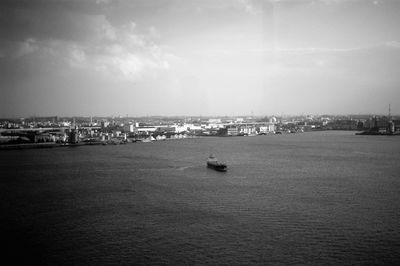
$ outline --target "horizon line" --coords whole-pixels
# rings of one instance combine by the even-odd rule
[[[10,119],[20,119],[43,118],[57,117],[64,118],[121,118],[140,118],[163,117],[165,118],[182,117],[188,118],[195,117],[199,118],[204,117],[211,117],[215,118],[224,117],[235,117],[246,118],[251,117],[255,118],[268,117],[282,117],[305,116],[389,116],[389,114],[377,113],[350,113],[344,114],[336,113],[338,114],[330,113],[321,113],[323,114],[310,113],[306,114],[302,113],[303,114],[274,114],[256,115],[246,114],[236,115],[234,114],[230,115],[226,114],[222,115],[186,115],[182,114],[166,115],[155,114],[147,115],[128,115],[130,114],[124,116],[120,115],[40,115],[16,116],[0,117],[1,120]],[[390,116],[400,116],[400,114],[390,114]]]

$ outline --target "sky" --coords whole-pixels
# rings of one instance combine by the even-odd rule
[[[258,115],[313,114],[387,114],[389,103],[393,114],[400,114],[400,1],[392,0],[157,0],[68,0],[23,0],[9,1],[0,1],[0,117],[55,116],[106,116],[181,115],[196,116],[225,115],[238,116],[246,114]]]

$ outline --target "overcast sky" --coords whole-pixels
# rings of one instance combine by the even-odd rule
[[[370,0],[271,0],[267,1],[235,0],[175,0],[111,1],[107,0],[87,1],[28,0],[24,1],[0,1],[0,117],[60,115],[65,116],[82,115],[86,116],[107,115],[240,115],[323,114],[370,113],[385,114],[390,103],[393,113],[400,114],[400,1]]]

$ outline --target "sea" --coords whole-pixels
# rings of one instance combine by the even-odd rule
[[[400,136],[359,136],[350,131],[322,131],[292,134],[240,137],[208,137],[119,145],[63,147],[55,148],[0,151],[0,188],[2,261],[8,261],[7,265],[273,265],[400,265]],[[211,153],[228,165],[228,172],[219,172],[206,168],[206,160]]]

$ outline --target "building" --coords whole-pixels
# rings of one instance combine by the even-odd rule
[[[132,124],[125,124],[123,127],[124,131],[127,132],[134,132],[135,128],[136,127]]]
[[[107,121],[102,121],[101,124],[101,128],[103,129],[108,127],[110,123]]]
[[[271,133],[275,132],[275,124],[271,122],[269,123],[268,123],[264,126],[260,126],[260,128],[259,128],[261,133]]]
[[[230,136],[235,136],[239,135],[240,129],[238,127],[234,126],[230,126],[228,127],[227,128],[227,135]]]
[[[256,128],[255,126],[242,126],[240,129],[240,133],[246,134],[247,135],[251,134],[255,134],[257,133]]]
[[[155,132],[157,129],[157,127],[149,126],[145,126],[141,127],[137,127],[136,130],[139,133],[146,133],[146,134]]]
[[[72,128],[69,134],[69,143],[74,144],[79,142],[79,133],[77,129],[78,128],[74,128],[73,130]]]

